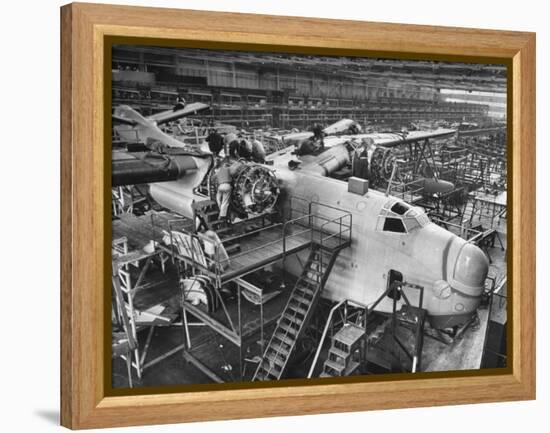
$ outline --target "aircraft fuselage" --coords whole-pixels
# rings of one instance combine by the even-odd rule
[[[448,328],[464,322],[474,313],[479,304],[488,270],[488,259],[481,249],[430,221],[422,209],[409,206],[401,200],[371,189],[363,196],[348,191],[348,183],[299,169],[291,170],[287,166],[291,156],[283,152],[273,157],[275,173],[285,193],[286,202],[281,205],[290,206],[290,196],[296,196],[338,208],[352,215],[352,246],[341,251],[325,287],[324,296],[334,301],[349,299],[367,305],[374,303],[385,291],[390,273],[399,273],[404,281],[424,287],[423,307],[427,310],[433,324],[441,328]],[[295,274],[300,274],[299,260],[288,260],[289,270]],[[387,298],[376,308],[385,311],[391,311],[393,299]],[[418,301],[418,290],[406,294],[415,306]],[[403,226],[386,224],[386,218],[401,220]],[[321,209],[329,218],[337,216],[338,212],[327,209]],[[401,204],[395,208],[404,215],[391,210],[396,203]]]

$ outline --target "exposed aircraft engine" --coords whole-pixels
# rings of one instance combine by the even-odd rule
[[[276,203],[280,192],[276,178],[273,172],[264,166],[256,164],[244,164],[234,176],[233,183],[233,190],[231,196],[231,203],[234,209],[238,212],[250,214],[259,214],[271,210]]]
[[[371,180],[374,184],[378,184],[381,180],[389,180],[391,176],[392,171],[394,162],[396,158],[393,151],[385,147],[379,146],[374,149],[372,154],[370,163],[371,167]]]

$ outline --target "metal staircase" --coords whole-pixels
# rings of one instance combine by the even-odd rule
[[[228,224],[226,219],[219,218],[219,208],[216,201],[208,199],[193,204],[193,208],[195,216],[199,220],[199,224],[203,226],[206,230],[212,230],[217,234],[222,242],[227,253],[230,255],[240,252],[240,245],[238,242],[229,240],[233,233],[232,229]]]
[[[362,351],[364,351],[364,346],[365,328],[351,323],[347,323],[331,338],[331,346],[329,349],[328,356],[324,363],[322,372],[320,377],[327,377],[348,376],[354,373],[360,367],[362,360]]]
[[[235,254],[241,251],[241,246],[236,238],[244,233],[257,230],[259,226],[264,227],[268,224],[272,226],[277,215],[276,211],[267,212],[260,215],[243,220],[238,223],[229,224],[227,219],[220,218],[218,205],[216,201],[211,199],[206,199],[201,201],[196,202],[192,205],[197,225],[196,230],[204,229],[214,231],[219,237],[229,255]]]
[[[192,205],[196,216],[205,227],[206,229],[215,231],[221,237],[222,237],[232,230],[227,225],[227,221],[219,218],[219,208],[216,201],[208,199],[197,202]]]
[[[298,340],[305,330],[319,299],[339,251],[339,248],[333,251],[325,250],[316,244],[312,244],[310,254],[301,274],[296,283],[259,364],[252,380],[277,380],[281,378],[296,346]]]

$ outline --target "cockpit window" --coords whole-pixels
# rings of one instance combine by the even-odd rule
[[[410,208],[409,206],[405,204],[400,202],[396,202],[391,208],[391,212],[392,211],[399,215],[404,215]]]
[[[400,233],[406,233],[406,231],[402,220],[398,218],[386,217],[384,222],[383,231],[397,232]]]
[[[388,202],[386,202],[380,211],[377,224],[377,229],[382,231],[398,233],[409,233],[415,230],[423,227],[430,222],[424,211],[420,208],[411,206],[403,202],[390,199]]]

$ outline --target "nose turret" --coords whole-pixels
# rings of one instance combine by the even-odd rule
[[[489,267],[489,262],[487,256],[479,247],[456,236],[448,237],[442,249],[442,265],[443,271],[440,275],[444,277],[434,282],[431,292],[427,297],[427,305],[431,323],[437,328],[451,328],[466,323],[472,316],[479,306],[484,289]]]
[[[441,271],[434,274],[435,278],[432,286],[428,285],[426,300],[426,306],[432,325],[437,328],[450,328],[461,325],[467,322],[478,309],[485,286],[485,282],[489,268],[489,260],[481,248],[455,235],[448,232],[437,226],[429,226],[430,228],[431,242],[424,242],[431,245],[440,245],[431,254],[434,266],[440,259]],[[427,250],[421,251],[426,257],[430,257]],[[437,265],[432,268],[437,270]]]
[[[488,272],[489,262],[485,254],[480,248],[473,244],[469,243],[463,244],[456,257],[451,263],[448,263],[448,273],[447,280],[453,289],[464,295],[472,297],[480,297],[484,289],[484,285]]]

